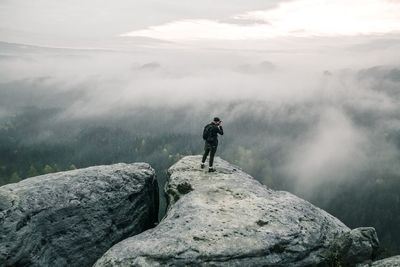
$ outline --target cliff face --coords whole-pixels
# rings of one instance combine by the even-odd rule
[[[153,226],[157,216],[158,191],[154,170],[146,163],[120,164],[107,166],[99,166],[65,172],[51,174],[30,178],[15,184],[11,184],[0,187],[0,266],[90,266],[108,249],[114,244],[122,239],[141,232]]]
[[[95,266],[177,266],[196,265],[205,266],[308,266],[312,265],[326,266],[339,263],[352,265],[370,259],[378,244],[374,228],[350,229],[333,216],[305,201],[287,192],[270,190],[238,168],[219,158],[216,158],[217,173],[208,173],[199,168],[200,156],[187,156],[171,167],[168,172],[169,176],[165,189],[169,202],[168,212],[158,226],[121,242],[112,247],[103,257],[98,260]]]

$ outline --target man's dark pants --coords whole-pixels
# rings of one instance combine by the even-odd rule
[[[202,158],[202,162],[203,164],[206,160],[209,153],[210,153],[209,166],[211,168],[213,166],[214,156],[217,150],[217,145],[211,144],[210,144],[207,142],[205,142],[204,153]]]

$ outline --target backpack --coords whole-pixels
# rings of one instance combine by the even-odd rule
[[[212,138],[211,133],[211,129],[212,131],[213,125],[211,124],[209,124],[205,126],[203,132],[203,140],[208,141],[210,141]]]

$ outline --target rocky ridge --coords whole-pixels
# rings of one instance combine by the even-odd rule
[[[351,266],[371,259],[379,245],[375,230],[371,228],[350,229],[336,218],[324,211],[288,192],[272,190],[264,186],[237,167],[219,158],[214,161],[218,172],[210,174],[199,168],[200,156],[186,156],[168,170],[169,177],[165,189],[169,202],[167,214],[157,227],[127,239],[115,245],[96,262],[95,267],[110,266],[274,266],[329,266],[337,264]]]

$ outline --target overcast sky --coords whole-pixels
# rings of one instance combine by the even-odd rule
[[[88,0],[84,1],[72,0],[59,1],[45,0],[28,1],[24,0],[0,0],[0,41],[28,43],[53,46],[106,47],[117,43],[141,40],[137,37],[153,38],[171,42],[204,42],[241,40],[252,41],[259,41],[291,37],[321,37],[378,35],[381,37],[387,34],[400,33],[400,0],[355,0],[351,1],[341,0],[332,1],[324,0],[249,0],[245,1],[233,0],[205,0],[201,1],[185,0],[164,1],[158,0],[120,0],[116,1],[98,0]]]
[[[205,19],[216,20],[255,10],[263,10],[276,7],[276,4],[284,1],[274,0],[269,1],[257,0],[242,1],[234,0],[215,1],[211,0],[196,1],[186,0],[167,1],[153,0],[120,0],[116,1],[98,0],[89,0],[85,1],[73,0],[60,1],[44,0],[31,1],[19,0],[0,0],[0,36],[3,41],[63,45],[72,45],[89,43],[94,40],[109,40],[129,31],[145,29],[149,27],[187,19]]]

